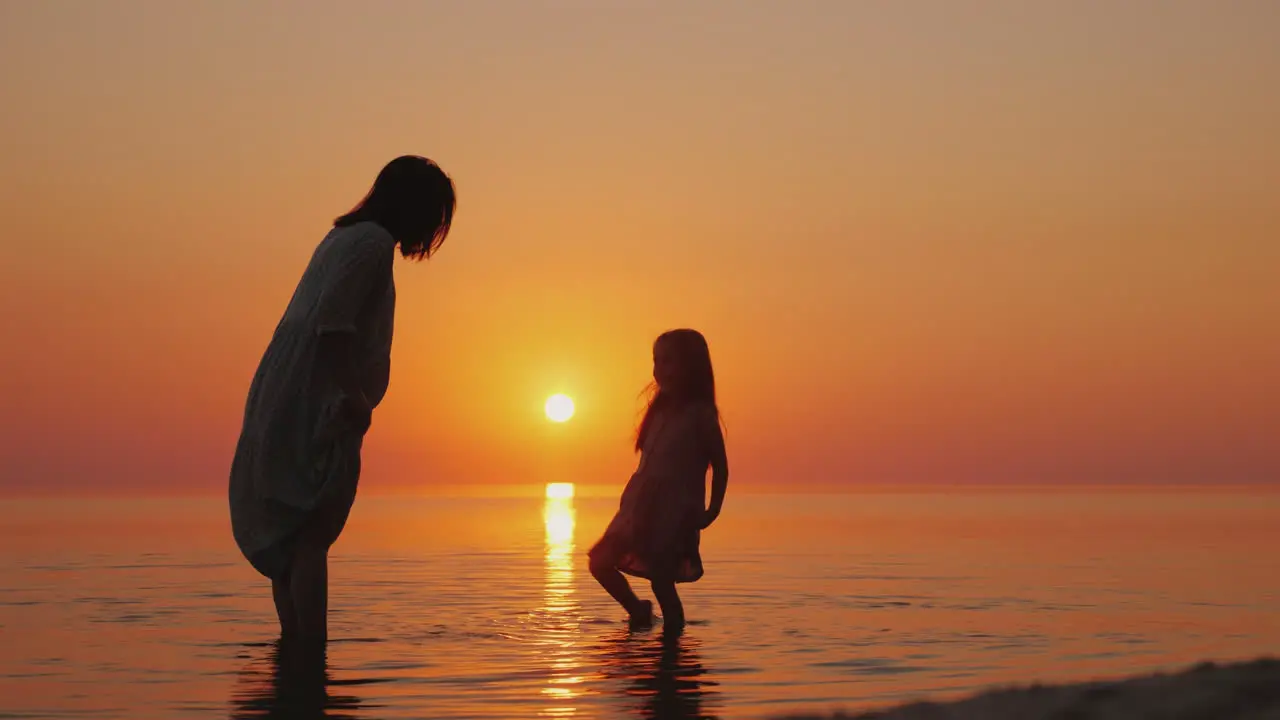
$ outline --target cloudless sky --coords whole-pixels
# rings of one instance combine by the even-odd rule
[[[668,2],[0,1],[0,316],[3,320],[0,492],[222,492],[251,375],[313,247],[395,154],[428,154],[456,179],[461,199],[454,232],[436,260],[396,265],[399,300],[391,389],[366,443],[364,489],[482,486],[558,480],[621,485],[635,462],[628,445],[656,334],[673,326],[699,327],[712,344],[735,481],[759,487],[904,483],[1277,483],[1280,471],[1280,2],[826,2],[769,0]],[[570,424],[551,427],[540,410],[550,392],[572,394],[580,412]]]

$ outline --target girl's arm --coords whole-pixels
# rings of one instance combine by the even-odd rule
[[[702,414],[700,428],[708,453],[710,466],[712,470],[711,496],[709,506],[705,512],[702,524],[703,529],[708,527],[720,514],[726,494],[728,478],[727,454],[717,411],[714,407],[709,407]]]

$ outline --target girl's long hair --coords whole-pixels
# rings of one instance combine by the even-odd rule
[[[705,403],[716,409],[715,379],[708,345],[704,336],[695,329],[677,329],[662,333],[654,343],[655,350],[659,345],[666,345],[673,352],[680,379],[677,387],[661,388],[653,381],[646,390],[649,398],[636,433],[635,450],[641,451],[651,431],[654,419],[660,412],[692,403]]]

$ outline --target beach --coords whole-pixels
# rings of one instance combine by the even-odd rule
[[[786,720],[1264,720],[1280,717],[1280,660],[1263,658],[1255,661],[1223,665],[1204,663],[1183,671],[1169,674],[1151,674],[1120,680],[1061,685],[1033,685],[1025,687],[993,690],[960,700],[945,703],[917,702],[887,710],[856,714],[789,716]]]

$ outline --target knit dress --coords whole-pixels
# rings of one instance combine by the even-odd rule
[[[388,232],[374,223],[364,222],[333,229],[316,248],[259,364],[248,393],[241,430],[230,472],[229,499],[233,535],[244,556],[261,574],[274,579],[288,570],[299,533],[307,528],[331,545],[342,531],[354,500],[360,471],[360,453],[365,429],[347,422],[341,411],[344,396],[331,374],[318,367],[319,339],[328,332],[352,334],[355,364],[362,389],[372,407],[380,402],[388,386],[395,303],[392,267],[396,242]]]

